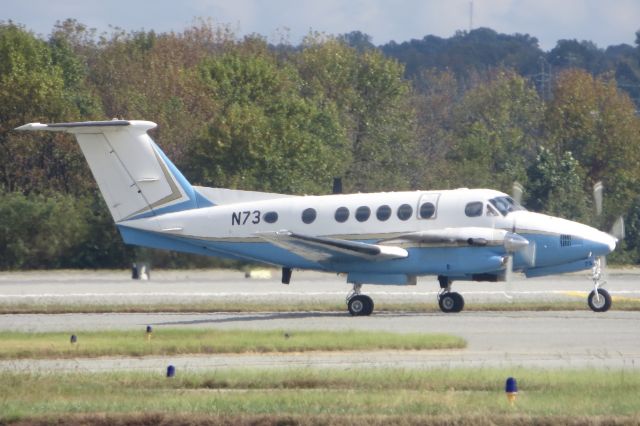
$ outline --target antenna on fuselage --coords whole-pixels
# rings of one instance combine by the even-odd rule
[[[343,190],[342,183],[342,178],[340,177],[334,177],[333,180],[333,185],[332,194],[342,194]]]

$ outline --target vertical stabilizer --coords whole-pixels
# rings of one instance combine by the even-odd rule
[[[116,222],[155,215],[167,212],[191,209],[197,207],[196,195],[191,185],[162,152],[147,133],[148,130],[156,127],[155,123],[147,121],[114,120],[110,121],[47,124],[35,123],[23,125],[15,130],[31,130],[60,131],[74,134],[87,161],[102,194],[113,217]]]

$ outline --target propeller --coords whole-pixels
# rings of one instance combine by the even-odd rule
[[[512,196],[513,200],[517,202],[518,204],[522,204],[522,198],[524,190],[524,188],[519,182],[515,181],[513,184],[512,191]]]
[[[515,232],[516,228],[515,222],[514,220],[513,232],[510,232],[505,235],[504,246],[507,253],[505,257],[505,274],[504,272],[505,289],[504,293],[505,297],[511,301],[513,298],[512,293],[513,295],[513,257],[516,252],[520,253],[523,257],[528,265],[533,266],[535,263],[535,244]]]
[[[596,213],[598,217],[602,217],[603,207],[603,196],[604,186],[601,180],[593,185],[593,194]],[[608,233],[619,241],[624,239],[625,233],[624,219],[623,216],[619,216],[613,224]],[[606,256],[599,256],[597,265],[594,270],[594,279],[598,279],[602,278],[605,283],[606,281],[607,270],[606,265]]]

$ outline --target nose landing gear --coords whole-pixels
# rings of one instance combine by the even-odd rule
[[[594,290],[588,295],[588,306],[595,312],[605,312],[610,309],[612,302],[611,297],[607,290],[600,288],[600,286],[606,284],[606,281],[601,281],[603,272],[602,259],[600,258],[595,260],[592,270],[592,278],[594,285]]]

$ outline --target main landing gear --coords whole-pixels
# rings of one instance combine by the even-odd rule
[[[464,307],[464,298],[458,292],[451,292],[451,287],[452,281],[447,276],[438,276],[438,279],[441,289],[438,295],[438,303],[442,312],[447,313],[456,313],[461,311]]]
[[[374,307],[374,303],[370,296],[364,295],[360,293],[362,284],[353,284],[353,289],[347,296],[346,300],[349,312],[353,316],[366,316],[370,315],[373,311]]]
[[[605,281],[601,281],[603,269],[602,260],[599,258],[595,260],[592,270],[592,278],[594,285],[594,290],[588,295],[588,306],[595,312],[606,312],[611,306],[612,300],[607,290],[601,288],[599,287],[607,282]]]

